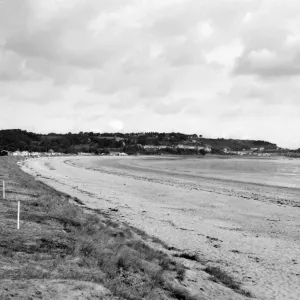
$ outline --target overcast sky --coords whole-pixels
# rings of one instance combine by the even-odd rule
[[[0,0],[0,129],[19,128],[37,132],[64,132],[93,131],[97,132],[172,131],[202,134],[208,137],[252,138],[272,141],[283,147],[300,148],[300,0],[81,0]]]

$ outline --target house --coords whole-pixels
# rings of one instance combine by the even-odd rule
[[[33,152],[29,154],[33,157],[40,157],[40,153],[38,152]]]
[[[183,144],[178,144],[177,147],[179,149],[191,150],[195,150],[198,149],[198,146]]]
[[[196,148],[198,151],[203,150],[205,150],[205,146],[196,146]]]
[[[122,152],[117,155],[119,156],[128,156],[128,154],[123,152]]]
[[[20,151],[15,151],[15,153],[14,151],[12,155],[15,156],[21,156],[22,155]]]
[[[153,149],[157,150],[158,148],[158,146],[152,145],[145,145],[142,147],[146,150],[148,149],[151,150],[155,150]]]
[[[115,137],[115,141],[120,142],[118,141],[123,141],[125,139],[121,137]]]
[[[231,149],[226,147],[224,148],[223,148],[220,150],[224,153],[229,153]]]
[[[115,148],[111,148],[110,150],[109,148],[109,155],[112,156],[119,156],[120,152],[121,153],[120,149]]]
[[[146,150],[159,150],[168,148],[168,146],[166,145],[145,145],[143,148]]]
[[[79,152],[78,155],[85,156],[91,155],[91,153],[85,152]]]
[[[226,153],[230,154],[235,155],[240,155],[240,151],[237,151],[231,150]]]

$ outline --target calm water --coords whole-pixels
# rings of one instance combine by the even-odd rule
[[[165,170],[183,174],[198,175],[208,177],[258,183],[270,185],[283,186],[295,188],[300,188],[300,160],[276,159],[228,158],[222,159],[206,157],[199,159],[194,158],[188,159],[166,159],[162,158],[156,159],[147,159],[137,160],[131,163],[139,166],[159,170]]]

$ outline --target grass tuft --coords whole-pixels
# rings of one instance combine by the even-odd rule
[[[199,262],[201,261],[198,255],[199,254],[191,253],[184,252],[180,253],[177,253],[172,256],[186,259],[193,261]]]
[[[211,280],[215,281],[216,282],[220,282],[229,288],[240,294],[241,294],[247,297],[252,297],[252,294],[248,291],[243,290],[238,282],[235,281],[234,278],[229,275],[218,267],[208,266],[203,270],[207,273],[211,275]]]

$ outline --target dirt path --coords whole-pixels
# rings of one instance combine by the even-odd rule
[[[28,172],[34,174],[56,188],[79,198],[92,208],[113,209],[117,218],[140,228],[177,248],[198,253],[200,257],[214,266],[219,266],[243,284],[244,288],[250,291],[259,299],[269,299],[296,300],[300,299],[300,224],[299,193],[297,189],[282,188],[200,177],[194,174],[183,174],[175,171],[151,170],[151,159],[146,165],[137,165],[133,163],[141,158],[99,158],[83,157],[81,158],[57,158],[34,160],[28,160],[24,169]],[[207,282],[207,299],[243,299],[241,296],[220,291],[213,291],[214,287]],[[191,280],[197,285],[201,280],[201,274],[191,266]]]

